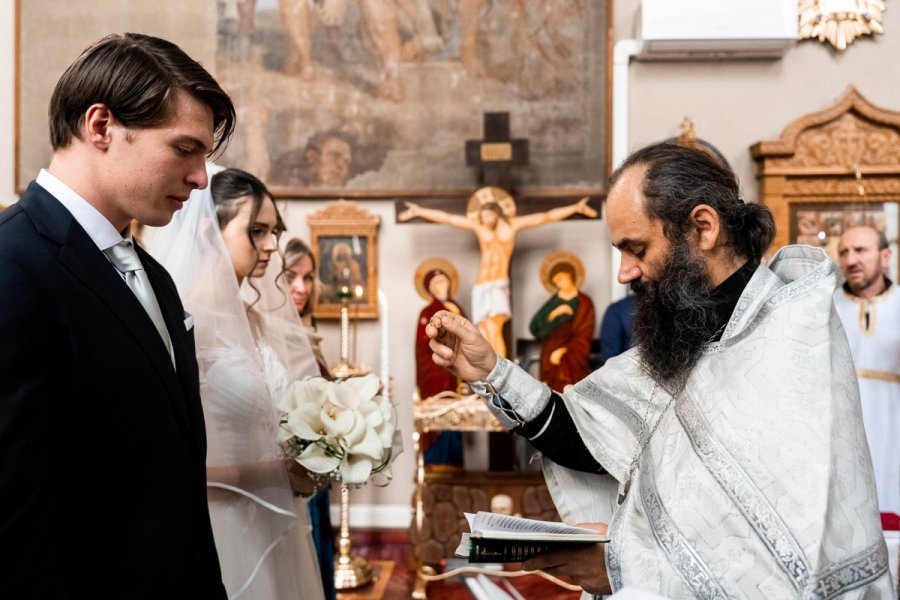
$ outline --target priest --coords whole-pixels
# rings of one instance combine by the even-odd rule
[[[433,316],[429,328],[436,363],[453,369],[484,398],[488,407],[506,427],[525,436],[543,453],[545,477],[561,516],[567,523],[594,522],[597,529],[608,529],[609,544],[545,554],[526,563],[526,567],[569,575],[589,593],[602,594],[631,585],[671,598],[895,597],[875,499],[872,465],[867,450],[854,371],[847,340],[832,308],[835,268],[820,249],[785,247],[767,267],[759,262],[774,236],[774,223],[768,208],[742,202],[734,174],[697,150],[659,143],[633,153],[611,177],[606,213],[612,243],[623,253],[619,279],[637,292],[633,347],[559,396],[507,360],[498,357],[468,321],[446,312]]]

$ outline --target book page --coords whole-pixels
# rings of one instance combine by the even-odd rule
[[[474,533],[497,532],[509,532],[552,534],[581,535],[594,536],[598,535],[596,531],[580,527],[569,526],[563,523],[530,519],[488,512],[480,511],[472,518],[468,512],[466,516],[469,521],[470,531]]]
[[[568,546],[588,544],[607,543],[608,539],[605,535],[588,528],[568,526],[562,523],[516,517],[488,512],[480,512],[476,514],[464,513],[470,526],[471,533],[462,533],[460,543],[455,552],[455,556],[467,558],[469,563],[502,563],[523,562],[535,556]]]
[[[470,553],[470,540],[469,533],[462,532],[461,536],[460,543],[454,553],[455,556],[458,557],[468,558]]]

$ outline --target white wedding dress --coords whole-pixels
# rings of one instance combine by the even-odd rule
[[[223,458],[221,466],[244,465],[247,458],[253,458],[257,471],[251,474],[256,483],[236,486],[211,481],[208,486],[219,489],[210,494],[210,514],[226,587],[230,598],[265,599],[321,599],[323,594],[306,504],[299,500],[294,511],[294,503],[274,439],[277,416],[272,400],[288,383],[286,370],[270,347],[261,340],[258,357],[248,357],[243,349],[234,347],[218,349],[201,358],[201,397],[214,397],[218,400],[206,404],[210,453]]]
[[[323,589],[305,503],[294,501],[280,447],[276,441],[279,416],[275,404],[292,379],[317,372],[315,360],[305,336],[295,335],[282,318],[266,314],[263,302],[250,309],[241,298],[231,261],[219,230],[209,190],[197,191],[169,225],[155,232],[151,253],[171,272],[187,311],[192,314],[200,378],[200,389],[207,435],[207,472],[210,515],[224,583],[230,600],[322,600]]]

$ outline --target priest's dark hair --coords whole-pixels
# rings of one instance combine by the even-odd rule
[[[697,205],[706,204],[718,213],[725,236],[725,242],[736,256],[759,261],[773,241],[775,230],[774,219],[768,207],[757,203],[745,203],[739,193],[739,185],[734,172],[714,160],[704,152],[671,143],[658,143],[643,148],[630,155],[615,171],[610,178],[610,187],[615,184],[624,172],[633,167],[645,167],[642,187],[647,215],[662,222],[666,237],[672,241],[682,239],[690,227],[690,213]]]
[[[81,128],[86,110],[95,103],[104,104],[124,127],[132,129],[157,127],[168,119],[178,90],[183,90],[210,108],[213,115],[214,139],[213,151],[222,148],[233,132],[236,116],[233,104],[228,95],[208,72],[174,43],[160,38],[134,33],[120,35],[108,35],[86,49],[77,60],[68,67],[58,81],[52,95],[49,107],[50,140],[54,150],[65,148],[76,138],[81,138]]]

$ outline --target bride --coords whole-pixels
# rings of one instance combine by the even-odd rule
[[[310,345],[294,314],[291,322],[292,302],[281,302],[288,308],[283,317],[267,309],[279,303],[260,303],[261,289],[279,273],[277,239],[285,226],[265,185],[253,175],[237,169],[219,170],[211,165],[210,182],[205,190],[196,190],[172,222],[154,235],[151,253],[167,268],[175,281],[187,311],[186,328],[193,322],[207,439],[207,486],[211,520],[228,598],[255,600],[322,599],[322,589],[306,510],[296,510],[282,453],[276,442],[278,416],[275,406],[289,382],[318,372]]]

